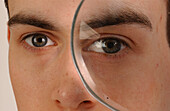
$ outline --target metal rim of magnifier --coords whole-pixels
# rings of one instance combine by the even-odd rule
[[[77,17],[81,7],[84,1],[85,0],[81,0],[81,1],[75,13],[72,24],[71,35],[71,51],[74,64],[79,75],[85,87],[90,94],[99,102],[104,105],[108,108],[113,111],[119,111],[119,110],[115,108],[103,101],[100,97],[95,94],[95,93],[89,86],[82,75],[77,63],[75,55],[74,46],[74,42],[73,44],[74,40],[74,30]]]

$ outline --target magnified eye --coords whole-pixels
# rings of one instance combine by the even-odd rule
[[[106,39],[101,39],[93,43],[88,49],[90,51],[98,52],[112,54],[116,53],[127,47],[127,45],[124,41],[114,38],[104,38]]]
[[[30,34],[32,35],[28,35],[24,38],[26,38],[25,41],[30,45],[34,47],[43,47],[51,45],[54,45],[54,42],[47,37],[46,35],[42,34]]]

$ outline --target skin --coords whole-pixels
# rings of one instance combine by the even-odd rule
[[[59,29],[55,30],[49,30],[36,27],[30,25],[16,24],[9,26],[9,61],[10,75],[15,95],[18,108],[18,111],[110,111],[106,107],[97,102],[86,90],[83,85],[74,66],[72,59],[70,47],[70,37],[72,21],[75,11],[80,1],[81,0],[42,0],[17,0],[9,0],[10,19],[18,13],[40,17],[53,23]],[[116,8],[120,8],[126,5],[123,4],[134,4],[128,6],[143,13],[148,17],[152,24],[152,30],[138,24],[124,24],[116,26],[110,26],[115,30],[112,33],[120,34],[125,36],[136,44],[134,44],[123,37],[123,39],[129,43],[131,47],[123,50],[118,56],[114,56],[110,59],[103,55],[96,54],[85,52],[83,53],[85,58],[89,55],[93,57],[93,61],[92,66],[87,66],[94,69],[90,69],[99,73],[98,80],[102,78],[107,80],[107,76],[103,76],[100,72],[109,73],[115,72],[115,78],[109,78],[112,80],[106,81],[99,85],[107,86],[111,88],[111,90],[107,90],[103,89],[111,98],[113,100],[130,111],[170,111],[170,89],[169,85],[170,81],[170,50],[166,38],[166,2],[162,0],[118,0],[117,2],[113,1],[111,2],[119,3]],[[22,38],[26,35],[33,32],[40,32],[48,36],[55,44],[41,48],[36,48],[29,45]],[[94,29],[99,33],[103,31],[110,34],[112,30],[108,26],[103,29]],[[106,70],[99,70],[105,65]],[[91,62],[91,59],[86,58],[87,62]],[[87,12],[92,13],[88,7]],[[112,69],[108,67],[112,65]],[[97,5],[102,6],[102,3]],[[93,66],[98,65],[98,68]]]

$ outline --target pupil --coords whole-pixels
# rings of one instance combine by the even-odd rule
[[[40,44],[41,43],[43,42],[42,38],[37,38],[37,40]]]
[[[37,34],[38,35],[34,35],[33,39],[32,37],[32,42],[35,47],[42,47],[46,45],[47,43],[47,37],[43,35]]]
[[[116,53],[120,51],[121,49],[121,44],[119,40],[108,38],[110,39],[107,39],[103,40],[102,45],[103,43],[102,47],[104,51],[104,52],[109,53]]]
[[[112,42],[108,42],[107,45],[109,49],[110,47],[110,49],[114,47],[114,43]]]

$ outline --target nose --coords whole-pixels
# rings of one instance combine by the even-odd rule
[[[84,89],[80,88],[83,86],[78,85],[81,83],[71,82],[66,82],[66,80],[64,84],[63,82],[58,89],[56,89],[55,93],[54,91],[54,95],[53,97],[56,102],[57,105],[63,108],[72,109],[84,109],[88,108],[89,110],[89,108],[94,106],[94,103],[91,97],[89,97],[89,96]]]
[[[76,70],[73,63],[72,58],[70,53],[69,57],[68,54],[65,58],[63,55],[63,61],[61,63],[64,67],[60,73],[58,77],[58,81],[56,81],[57,87],[55,89],[52,93],[52,98],[56,103],[59,108],[70,109],[79,109],[84,110],[89,109],[95,106],[95,101],[89,94],[86,90],[82,83]]]

